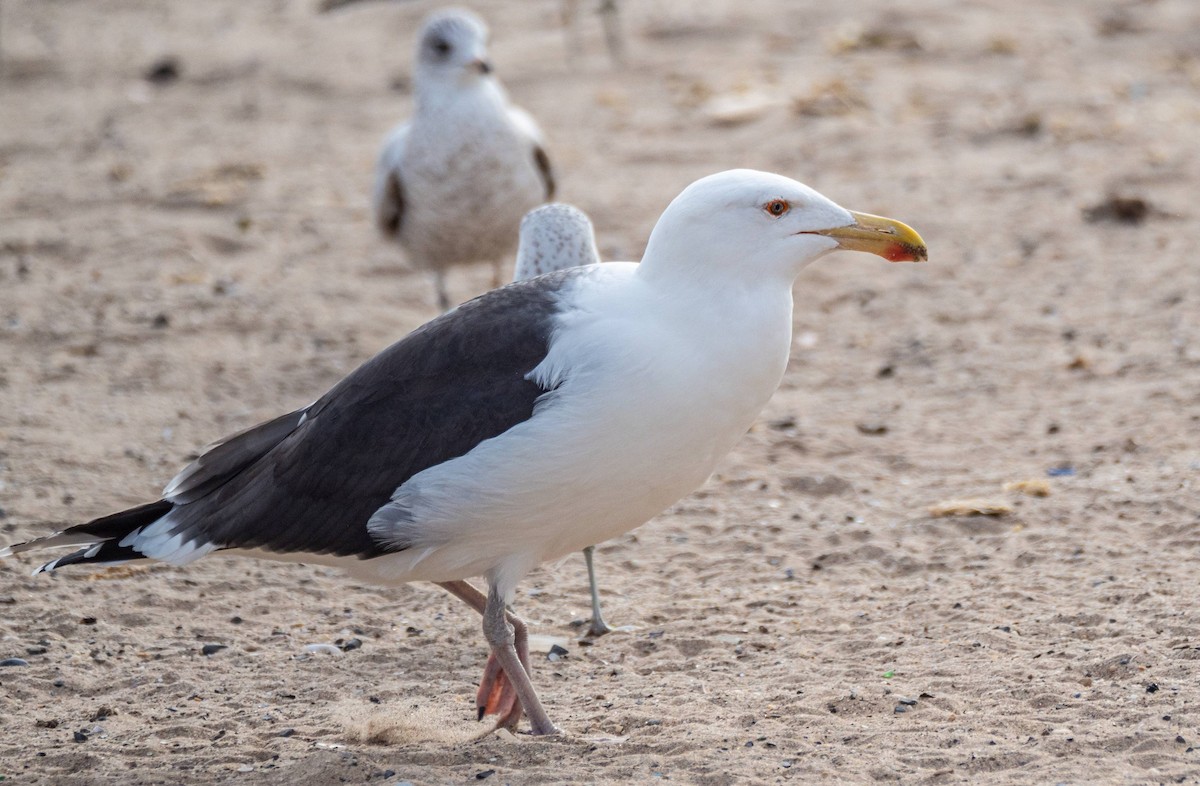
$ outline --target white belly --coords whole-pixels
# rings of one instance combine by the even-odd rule
[[[544,201],[545,186],[535,164],[532,142],[495,118],[469,116],[445,121],[456,123],[455,134],[423,134],[414,129],[400,166],[406,200],[399,239],[413,263],[426,269],[476,262],[499,260],[517,248],[519,224],[524,214]]]
[[[680,320],[678,314],[648,320],[653,303],[642,301],[635,276],[610,263],[604,273],[614,279],[611,293],[629,307],[600,324],[584,309],[577,319],[568,319],[539,372],[551,386],[561,378],[561,386],[540,403],[532,418],[464,455],[414,476],[400,489],[414,521],[391,535],[413,546],[404,552],[358,564],[355,573],[375,581],[452,580],[485,573],[500,574],[502,584],[512,585],[537,564],[605,540],[639,526],[699,486],[753,421],[782,378],[790,341],[791,296],[735,323],[758,340],[748,341],[725,319]]]

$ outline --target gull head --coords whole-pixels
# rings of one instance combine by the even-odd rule
[[[425,22],[419,35],[416,60],[418,80],[449,85],[467,86],[489,77],[492,69],[487,53],[488,27],[475,13],[461,9],[451,9],[431,15]]]
[[[520,225],[519,240],[514,276],[514,282],[568,268],[598,263],[600,259],[595,240],[593,225],[586,214],[571,205],[560,203],[551,203],[534,209],[525,215]]]
[[[779,278],[789,285],[807,264],[837,249],[871,252],[893,262],[926,260],[927,250],[924,241],[912,228],[895,220],[847,210],[802,183],[780,175],[750,170],[730,170],[703,178],[688,186],[665,210],[651,234],[641,268],[649,275],[683,275],[707,280],[728,281]]]

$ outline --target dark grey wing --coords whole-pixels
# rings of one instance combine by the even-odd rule
[[[375,179],[372,195],[373,208],[377,226],[386,237],[395,238],[402,229],[406,202],[401,174],[404,155],[410,126],[404,124],[393,130],[385,141],[376,164]]]
[[[211,445],[192,463],[172,479],[163,492],[163,499],[178,504],[185,504],[201,498],[273,449],[297,428],[306,417],[307,407],[278,417],[270,421],[254,426]]]
[[[397,172],[389,172],[385,177],[383,199],[376,214],[378,227],[385,236],[393,238],[399,234],[403,221],[405,204],[403,189]]]
[[[403,548],[403,544],[384,546],[372,539],[366,525],[375,511],[389,502],[394,490],[418,472],[464,454],[486,439],[497,436],[532,416],[535,402],[545,391],[525,377],[545,358],[559,305],[559,290],[580,272],[571,269],[489,292],[432,321],[369,360],[309,407],[268,422],[222,442],[173,483],[176,497],[116,514],[11,549],[12,553],[49,546],[85,546],[48,567],[77,563],[115,562],[174,554],[172,561],[185,561],[217,548],[257,549],[370,558]],[[159,554],[150,543],[175,540],[175,545]]]
[[[531,417],[536,399],[546,391],[525,377],[545,358],[558,306],[557,288],[566,278],[555,278],[537,286],[510,286],[484,295],[429,323],[364,364],[308,409],[304,422],[261,459],[205,497],[175,512],[175,533],[228,548],[259,548],[281,552],[306,552],[373,557],[386,550],[369,535],[366,524],[376,510],[389,502],[393,491],[418,472],[464,454],[482,442]]]
[[[509,106],[509,116],[516,129],[528,139],[530,144],[534,162],[543,183],[545,192],[545,201],[550,201],[554,196],[556,189],[555,179],[549,157],[544,148],[544,139],[541,131],[536,122],[529,113],[517,106]]]
[[[556,184],[552,167],[548,156],[544,149],[541,145],[535,145],[534,150],[534,159],[542,179],[545,189],[545,201],[551,201],[555,194],[556,188]]]

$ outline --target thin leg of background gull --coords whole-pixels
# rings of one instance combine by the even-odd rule
[[[503,264],[501,260],[497,259],[492,261],[492,289],[498,288],[506,282],[502,275]]]
[[[567,62],[573,66],[577,65],[580,52],[582,48],[582,40],[577,26],[578,10],[578,0],[562,0],[560,6]]]
[[[587,546],[583,551],[588,573],[592,607],[592,617],[589,634],[595,637],[609,633],[613,630],[604,620],[602,616],[598,587],[593,564],[594,546]]]
[[[446,278],[445,271],[441,268],[435,268],[433,271],[434,281],[437,297],[438,307],[444,313],[450,309],[450,301],[446,287]]]
[[[620,27],[619,11],[617,0],[601,0],[598,12],[601,18],[604,30],[607,47],[611,58],[616,66],[622,66],[625,61],[624,41]]]
[[[484,618],[484,632],[492,648],[477,695],[477,703],[481,718],[486,714],[497,713],[500,717],[496,727],[514,728],[519,721],[523,706],[530,719],[534,734],[552,734],[558,731],[545,713],[529,678],[531,673],[529,658],[527,625],[518,617],[505,609],[503,602],[490,592],[487,597],[466,581],[438,582],[445,589],[478,611]],[[521,668],[520,679],[514,679],[506,663],[503,649],[515,653],[515,661]],[[489,633],[489,625],[502,629],[500,633],[501,647],[493,644],[493,633]],[[503,613],[498,626],[488,615],[498,613],[493,604]],[[502,644],[507,639],[507,648]],[[526,685],[523,692],[521,682]]]

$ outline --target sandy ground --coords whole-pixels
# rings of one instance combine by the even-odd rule
[[[1196,197],[1200,174],[1200,7],[1192,0],[980,0],[624,3],[629,65],[612,68],[588,2],[569,61],[555,1],[481,5],[493,27],[498,74],[545,127],[565,198],[594,215],[605,257],[636,259],[661,208],[694,177],[740,165],[788,173],[854,209],[894,216],[917,226],[932,248],[928,265],[894,267],[866,255],[832,255],[796,283],[795,352],[785,383],[755,427],[702,490],[597,554],[609,619],[634,629],[580,643],[587,602],[581,559],[542,568],[523,584],[517,605],[539,635],[565,638],[565,659],[538,659],[535,680],[564,738],[474,739],[473,693],[486,649],[474,615],[435,587],[359,587],[327,569],[213,558],[183,570],[160,566],[28,577],[33,558],[0,562],[0,656],[29,662],[0,669],[0,774],[7,782],[44,784],[586,782],[1152,783],[1200,781],[1200,587],[1200,286]],[[407,111],[413,29],[432,4],[370,2],[319,15],[311,1],[6,0],[0,21],[0,542],[17,541],[151,498],[201,444],[311,400],[371,354],[435,314],[429,284],[373,233],[366,199],[377,142]],[[930,506],[970,497],[1008,510],[1000,516],[931,515]],[[460,299],[483,291],[490,273],[481,267],[451,280]],[[306,653],[305,644],[358,638],[362,646],[339,656]],[[172,57],[179,77],[156,85],[145,74]]]

